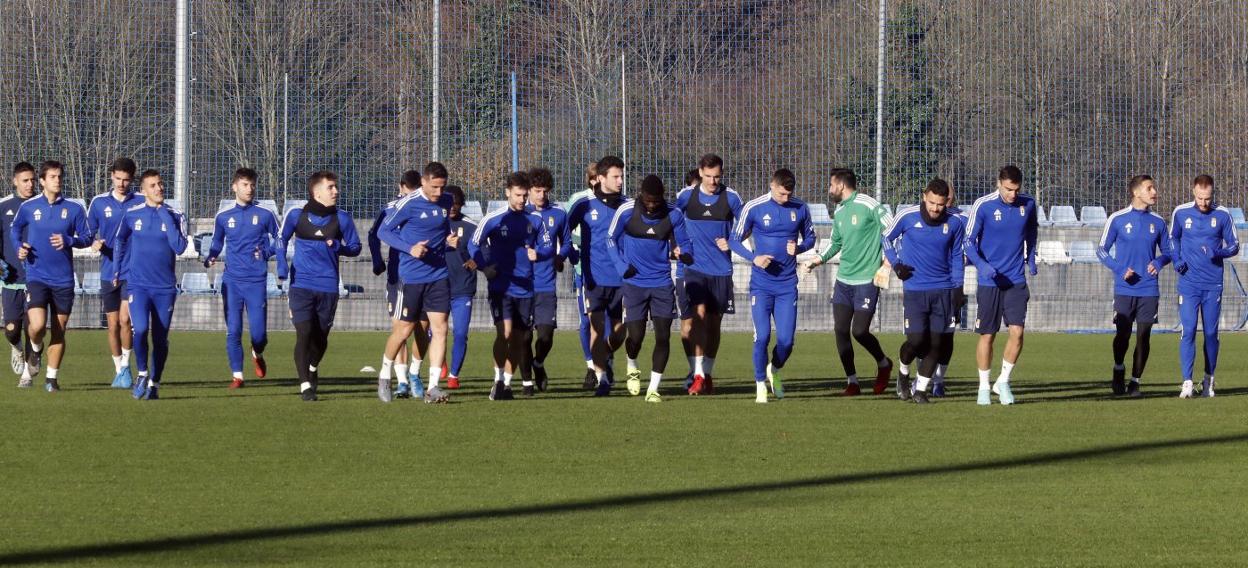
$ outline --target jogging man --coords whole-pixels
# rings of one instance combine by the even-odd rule
[[[576,260],[571,241],[571,233],[566,212],[551,201],[550,197],[554,182],[551,172],[545,168],[533,168],[528,173],[530,184],[526,211],[539,214],[545,231],[549,234],[555,246],[554,255],[533,264],[534,286],[533,302],[535,335],[531,355],[532,371],[538,391],[546,391],[548,376],[545,366],[546,359],[553,347],[554,333],[557,327],[558,304],[556,290],[556,275],[563,270],[565,261],[570,254]]]
[[[386,274],[387,315],[392,319],[392,330],[397,321],[394,317],[398,298],[402,284],[399,278],[400,251],[390,246],[384,257],[379,232],[385,220],[403,198],[420,189],[420,173],[415,170],[408,170],[403,173],[400,179],[397,197],[386,204],[378,213],[367,234],[367,241],[373,268],[374,275]],[[421,353],[427,345],[427,336],[420,333],[414,333],[415,351],[409,358],[409,348],[406,341],[401,345],[394,362],[393,369],[398,386],[394,393],[396,398],[423,398],[424,388],[419,376],[419,363],[409,368],[409,361],[420,362]]]
[[[87,221],[93,240],[91,248],[100,253],[100,294],[101,304],[106,316],[108,342],[114,365],[113,388],[129,389],[132,385],[130,358],[133,335],[129,310],[126,304],[126,289],[127,278],[121,265],[123,259],[104,243],[116,233],[123,214],[132,206],[143,203],[143,198],[131,192],[131,186],[138,168],[131,159],[122,157],[114,161],[109,170],[111,191],[94,196],[88,208]]]
[[[33,384],[32,373],[37,373],[37,369],[30,369],[25,362],[30,354],[30,342],[26,314],[26,276],[23,263],[17,255],[21,244],[10,237],[12,224],[21,204],[35,196],[34,184],[36,170],[29,162],[20,162],[14,166],[12,179],[14,194],[0,202],[0,240],[4,241],[1,248],[5,276],[0,292],[0,302],[3,306],[5,336],[11,346],[11,366],[14,373],[20,375],[18,388],[29,388]]]

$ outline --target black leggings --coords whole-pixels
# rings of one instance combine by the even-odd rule
[[[907,334],[907,339],[900,349],[900,359],[902,363],[908,365],[916,358],[923,358],[922,363],[917,371],[918,375],[930,378],[934,375],[938,357],[927,355],[935,353],[942,353],[947,335],[943,334],[923,333]]]
[[[864,311],[855,311],[852,306],[841,304],[833,304],[834,332],[837,348],[843,366],[847,375],[857,375],[851,337],[864,347],[877,362],[881,362],[886,358],[878,340],[870,331],[873,313]]]
[[[540,325],[536,327],[536,337],[534,343],[534,351],[533,360],[540,363],[543,363],[553,347],[553,337],[555,330],[555,326],[545,325]]]
[[[653,318],[655,334],[655,344],[652,356],[652,372],[664,372],[670,356],[670,342],[671,328],[673,320],[668,318]],[[625,324],[627,335],[625,342],[626,353],[630,359],[636,359],[640,353],[646,330],[646,320],[637,320]]]
[[[1131,374],[1134,379],[1142,377],[1149,355],[1152,324],[1144,323],[1136,323],[1136,343]],[[1129,346],[1132,329],[1132,320],[1121,318],[1116,322],[1116,332],[1113,342],[1114,361],[1116,365],[1123,365],[1126,352]]]
[[[310,366],[318,366],[327,349],[327,340],[330,330],[330,326],[322,326],[311,319],[293,324],[296,331],[296,342],[294,350],[294,358],[296,369],[300,382],[310,382],[314,388],[317,382],[309,369]]]
[[[937,363],[940,365],[948,366],[951,360],[954,349],[954,333],[949,333],[943,334],[942,348],[937,357]]]

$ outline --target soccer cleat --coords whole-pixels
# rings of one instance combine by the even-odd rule
[[[27,358],[27,366],[29,371],[33,376],[37,375],[40,371],[42,355],[42,351],[36,352],[32,350]]]
[[[28,376],[24,376],[19,379],[18,388],[31,388],[33,385],[33,379]]]
[[[627,374],[627,389],[630,395],[637,396],[640,394],[641,386],[640,373],[639,369],[628,369]]]
[[[460,388],[460,382],[458,377],[450,376],[447,380],[447,389],[456,390]]]
[[[159,384],[155,384],[148,387],[143,400],[159,400]]]
[[[265,378],[267,371],[267,363],[264,358],[263,354],[257,354],[253,352],[253,357],[254,373],[257,378]]]
[[[702,394],[707,395],[713,395],[715,391],[712,375],[705,375],[704,385],[703,389]]]
[[[492,385],[488,396],[488,400],[495,401],[503,400],[502,395],[503,383],[500,381],[495,381]]]
[[[768,403],[768,389],[766,385],[763,381],[756,381],[756,398],[755,402],[761,404]]]
[[[645,401],[649,403],[657,403],[662,402],[661,396],[658,392],[654,391],[650,391],[646,393]]]
[[[1178,398],[1184,399],[1188,399],[1193,398],[1194,391],[1192,382],[1189,378],[1189,380],[1184,380],[1181,385],[1181,390]]]
[[[426,390],[423,399],[426,404],[440,404],[449,402],[449,395],[438,387],[434,386]]]
[[[378,380],[377,393],[379,400],[384,403],[388,403],[392,401],[393,397],[391,389],[391,380],[388,378]]]
[[[784,399],[784,394],[782,380],[778,369],[776,369],[769,363],[766,369],[767,383],[773,395],[778,399]]]
[[[426,388],[418,375],[409,375],[409,380],[411,392],[411,396],[416,399],[420,399],[423,398]]]
[[[991,404],[991,388],[985,386],[981,386],[978,391],[977,404],[982,406],[986,406]]]
[[[141,400],[145,397],[148,386],[148,381],[146,376],[140,375],[133,386],[131,390],[132,397],[137,400]]]
[[[611,389],[611,384],[608,380],[604,380],[599,382],[594,392],[594,397],[605,397],[610,395]]]
[[[1207,398],[1211,398],[1215,397],[1214,386],[1215,381],[1211,378],[1207,378],[1202,381],[1201,397]]]
[[[1111,385],[1113,395],[1118,396],[1126,394],[1125,375],[1125,368],[1123,369],[1114,369]]]
[[[998,380],[992,387],[992,392],[998,395],[998,400],[1001,405],[1010,405],[1014,403],[1014,398],[1009,383]]]
[[[244,379],[238,378],[233,378],[231,383],[228,388],[232,390],[235,389],[242,389],[245,385]]]
[[[895,390],[898,398],[903,401],[908,401],[912,397],[910,376],[899,371],[897,375]]]
[[[941,398],[945,397],[946,392],[944,382],[934,382],[932,391],[931,396],[935,398]]]
[[[501,394],[502,400],[514,400],[514,396],[513,389],[509,386],[504,385]]]
[[[533,366],[533,371],[536,389],[542,392],[546,392],[549,378],[544,367]]]
[[[703,376],[699,375],[695,375],[693,382],[687,391],[689,395],[699,395],[703,394],[705,387],[705,380]]]
[[[125,389],[131,388],[133,380],[129,366],[125,366],[115,376],[112,383],[112,388]]]
[[[609,385],[614,386],[615,382],[614,367],[614,361],[609,358],[605,370],[606,379]]]
[[[1140,383],[1136,381],[1130,381],[1127,386],[1126,395],[1131,398],[1143,398],[1144,396],[1140,388]]]
[[[399,399],[405,399],[411,397],[411,386],[409,383],[399,382],[394,393],[394,398]]]
[[[873,386],[873,395],[879,395],[885,393],[892,373],[893,365],[892,361],[888,360],[887,365],[882,367],[878,367],[876,380]]]
[[[586,374],[583,381],[582,387],[586,390],[594,390],[598,383],[594,369],[587,369]]]
[[[11,367],[14,373],[19,375],[23,372],[25,364],[25,357],[22,349],[17,347],[12,347],[11,360]]]
[[[926,391],[915,390],[912,394],[911,399],[914,403],[919,404],[930,404],[931,402]]]
[[[857,383],[848,383],[844,389],[841,394],[848,397],[853,396],[857,396],[861,394],[861,386]]]
[[[685,382],[685,387],[686,391],[692,387],[694,379],[694,374],[691,370],[687,376],[686,375]]]
[[[309,389],[301,391],[300,396],[303,401],[317,401],[318,399],[316,394],[315,389]]]
[[[535,393],[535,389],[534,385],[524,385],[522,388],[522,395],[526,397],[533,397]]]
[[[59,384],[57,379],[45,379],[45,390],[50,393],[56,393],[60,391]]]

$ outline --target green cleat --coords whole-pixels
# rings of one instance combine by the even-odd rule
[[[663,402],[659,393],[654,391],[651,391],[646,394],[645,401],[649,403],[658,403]]]
[[[631,368],[627,370],[627,389],[630,395],[635,396],[639,395],[641,391],[641,374],[639,369]]]
[[[1015,400],[1008,382],[997,381],[992,388],[992,392],[998,395],[999,403],[1003,405],[1009,405],[1014,404]]]
[[[979,388],[978,393],[977,404],[983,406],[991,405],[991,388]]]
[[[768,364],[766,372],[768,386],[769,386],[772,393],[777,399],[784,399],[784,392],[779,369],[775,369],[771,364]]]

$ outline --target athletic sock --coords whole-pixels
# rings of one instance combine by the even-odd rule
[[[311,363],[308,368],[311,373],[316,373],[318,369],[315,365],[311,365]]]
[[[300,388],[300,392],[304,392],[309,390],[313,387],[312,386],[310,382],[305,381],[301,383]]]
[[[123,359],[120,355],[118,356],[113,356],[112,358],[114,363],[115,369],[115,373],[120,373],[123,367]]]
[[[630,371],[639,369],[638,368],[636,359],[628,358],[627,361],[627,369]]]
[[[31,343],[31,348],[33,352],[38,353],[42,351],[42,345],[38,343]]]
[[[129,364],[132,349],[122,348],[121,351],[121,355],[123,366]]]
[[[705,373],[705,376],[709,376],[713,375],[713,369],[715,361],[715,358],[707,356],[703,360],[703,369]]]
[[[978,369],[979,383],[979,389],[985,389],[990,388],[990,377],[991,369]]]
[[[394,365],[394,361],[392,359],[388,358],[383,355],[382,365],[379,374],[379,380],[389,380],[392,369]]]
[[[662,373],[652,371],[651,373],[650,380],[647,391],[650,392],[657,392],[660,382],[662,378]]]
[[[441,372],[437,373],[430,373],[428,380],[428,388],[430,389],[437,388],[441,377]]]
[[[46,375],[48,379],[57,379],[58,369],[56,368],[48,367],[46,371]]]
[[[405,364],[398,364],[396,363],[393,368],[394,372],[399,384],[408,384],[409,382],[408,366]]]
[[[687,356],[690,372],[696,374],[696,365],[695,361],[696,357],[694,356]]]
[[[1011,373],[1014,367],[1014,364],[1003,360],[1002,362],[1001,371],[998,378],[998,382],[1007,383],[1009,382]]]
[[[947,371],[947,365],[938,364],[933,377],[931,378],[938,384],[943,384]]]
[[[596,379],[598,384],[604,384],[606,381],[606,372],[595,371]]]
[[[903,375],[908,375],[909,373],[909,365],[908,365],[904,363],[899,363],[899,372]]]
[[[233,373],[232,374],[232,378],[238,380],[243,380],[243,373],[241,372],[235,372]]]
[[[847,384],[851,385],[855,385],[858,384],[858,378],[856,374],[854,375],[849,375],[847,378]]]
[[[503,372],[502,375],[502,381],[505,387],[510,387],[513,376],[511,373]]]
[[[503,372],[502,368],[496,366],[493,368],[494,372],[494,382],[498,382],[502,380]]]
[[[702,375],[704,378],[706,374],[705,369],[705,356],[694,356],[694,375]]]
[[[929,383],[931,379],[925,376],[919,375],[917,379],[916,385],[916,389],[921,392],[926,392]]]
[[[522,386],[526,387],[530,387],[534,386],[534,384],[533,380],[522,380]]]
[[[1140,382],[1140,378],[1138,377],[1131,377],[1131,382],[1137,384],[1141,383]]]
[[[591,370],[591,371],[595,370],[595,367],[591,358],[586,360],[587,369]]]
[[[412,359],[410,367],[411,373],[419,376],[420,371],[422,362],[422,360],[418,359]],[[432,369],[431,372],[432,375]]]

